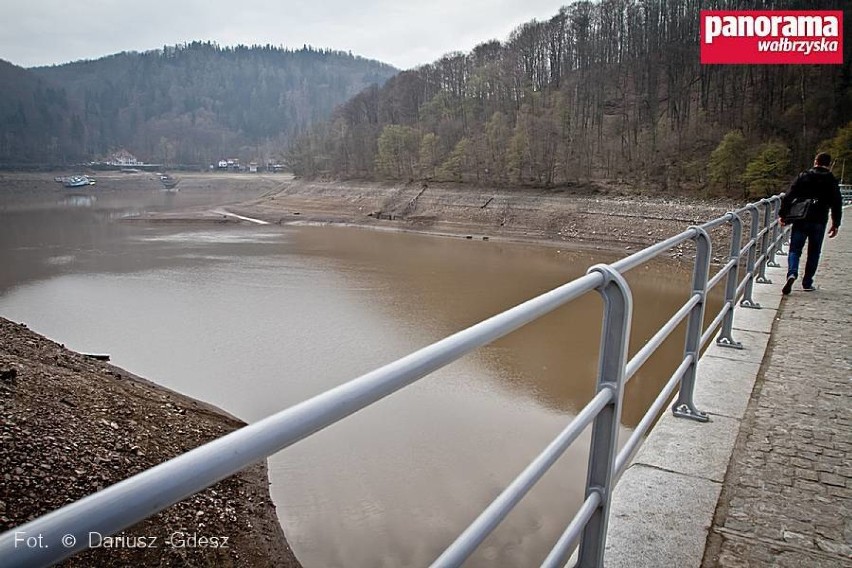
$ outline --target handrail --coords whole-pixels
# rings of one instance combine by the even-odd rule
[[[546,472],[582,432],[595,418],[603,407],[612,401],[616,394],[612,389],[603,389],[595,396],[558,436],[480,515],[442,554],[431,566],[436,567],[446,567],[457,566],[464,562],[470,555]]]
[[[583,503],[575,516],[542,564],[542,568],[562,568],[565,563],[565,559],[574,548],[582,534],[583,529],[601,504],[603,498],[600,491],[593,490]]]
[[[435,566],[459,566],[590,424],[592,431],[585,501],[542,565],[559,566],[580,540],[579,566],[602,566],[611,492],[654,421],[676,390],[680,393],[671,410],[677,416],[706,422],[706,414],[695,408],[692,399],[700,351],[721,324],[717,345],[742,348],[731,336],[735,306],[760,308],[751,297],[753,283],[765,281],[763,270],[787,235],[775,218],[782,196],[773,196],[689,229],[611,264],[594,266],[587,274],[382,367],[197,448],[0,535],[0,563],[4,566],[48,566],[85,548],[89,531],[111,535],[337,422],[424,377],[476,349],[486,345],[595,289],[604,297],[604,311],[596,395],[568,425],[435,562]],[[691,296],[631,360],[627,361],[627,343],[633,310],[631,291],[622,274],[689,240],[696,242]],[[658,395],[620,452],[616,444],[625,384],[683,321],[687,321],[686,345],[680,365]],[[708,278],[712,245],[708,231],[731,224],[730,258],[712,279]],[[724,304],[709,326],[703,324],[707,292],[727,276]],[[47,546],[35,548],[17,547],[16,533],[40,534]],[[749,242],[742,247],[744,214],[751,215]],[[739,266],[746,257],[746,272],[739,278]]]
[[[695,230],[690,229],[666,240],[641,250],[612,264],[611,267],[622,274],[654,258],[693,237]]]
[[[721,268],[718,272],[708,283],[708,290],[714,288],[719,281],[731,270],[736,266],[736,261],[734,258]]]
[[[640,446],[644,436],[670,398],[685,372],[692,363],[693,356],[689,355],[681,362],[639,423],[617,456],[615,466],[617,478],[625,471],[629,462],[638,450]]]
[[[628,382],[664,341],[689,314],[691,310],[701,299],[699,294],[694,294],[645,345],[628,363],[625,374],[625,381]]]
[[[709,325],[701,336],[699,343],[699,349],[702,349],[713,335],[719,326],[720,326],[732,307],[730,303],[725,303],[719,313]]]

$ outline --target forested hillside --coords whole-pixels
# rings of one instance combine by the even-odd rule
[[[0,126],[4,132],[11,131],[9,144],[0,149],[0,160],[38,161],[98,158],[124,147],[142,160],[167,163],[206,164],[221,158],[266,159],[280,155],[292,136],[312,123],[327,118],[335,106],[372,84],[381,84],[397,72],[390,66],[341,52],[308,48],[292,50],[267,46],[225,48],[212,43],[196,42],[143,53],[122,53],[94,60],[28,70],[41,84],[50,86],[62,105],[69,128],[59,129],[39,118],[44,114],[37,106],[34,113],[24,107],[25,120],[33,126],[26,133],[9,128],[22,118],[8,111],[0,112]],[[40,152],[33,152],[29,139],[56,138],[63,151],[42,145]],[[0,110],[8,95],[0,92]]]
[[[338,109],[331,120],[298,139],[290,148],[290,161],[298,175],[390,179],[432,179],[485,184],[555,186],[591,180],[623,181],[667,191],[705,186],[721,192],[759,194],[807,163],[823,140],[839,137],[826,145],[849,144],[852,126],[839,135],[839,129],[852,120],[852,90],[850,86],[851,42],[846,42],[843,66],[744,65],[702,66],[699,62],[699,9],[840,9],[838,2],[794,1],[603,0],[571,3],[545,22],[533,21],[519,26],[505,42],[489,41],[466,53],[451,53],[435,62],[397,75],[381,88],[368,88]],[[849,30],[852,11],[846,9],[844,27]]]
[[[0,161],[9,160],[14,156],[35,156],[49,153],[55,156],[68,156],[77,155],[75,140],[82,134],[82,125],[70,110],[67,94],[64,90],[22,68],[0,60]]]

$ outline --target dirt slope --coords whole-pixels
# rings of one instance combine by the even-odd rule
[[[142,380],[116,367],[73,352],[13,322],[0,317],[0,533],[117,482],[244,425],[215,408]],[[284,537],[269,493],[266,463],[260,463],[124,531],[121,535],[155,537],[157,548],[145,549],[96,548],[71,557],[65,566],[192,566],[299,567]],[[191,535],[228,537],[227,548],[193,548],[167,545],[170,534],[179,543]]]

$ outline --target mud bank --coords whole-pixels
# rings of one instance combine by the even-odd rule
[[[281,182],[279,188],[261,197],[227,207],[230,212],[278,224],[339,224],[465,237],[553,242],[565,246],[581,248],[596,247],[620,250],[642,248],[682,231],[691,225],[715,218],[736,207],[733,202],[597,194],[589,191],[474,188],[421,183],[393,184],[354,182],[314,182],[291,180]],[[210,212],[204,212],[209,219],[217,218]]]

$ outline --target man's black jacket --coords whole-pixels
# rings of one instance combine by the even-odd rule
[[[838,182],[831,172],[826,167],[816,166],[807,171],[800,174],[793,182],[789,190],[785,195],[779,213],[779,218],[784,219],[794,202],[812,198],[817,200],[809,209],[806,221],[826,224],[831,211],[832,227],[840,227],[842,215],[842,199]]]

